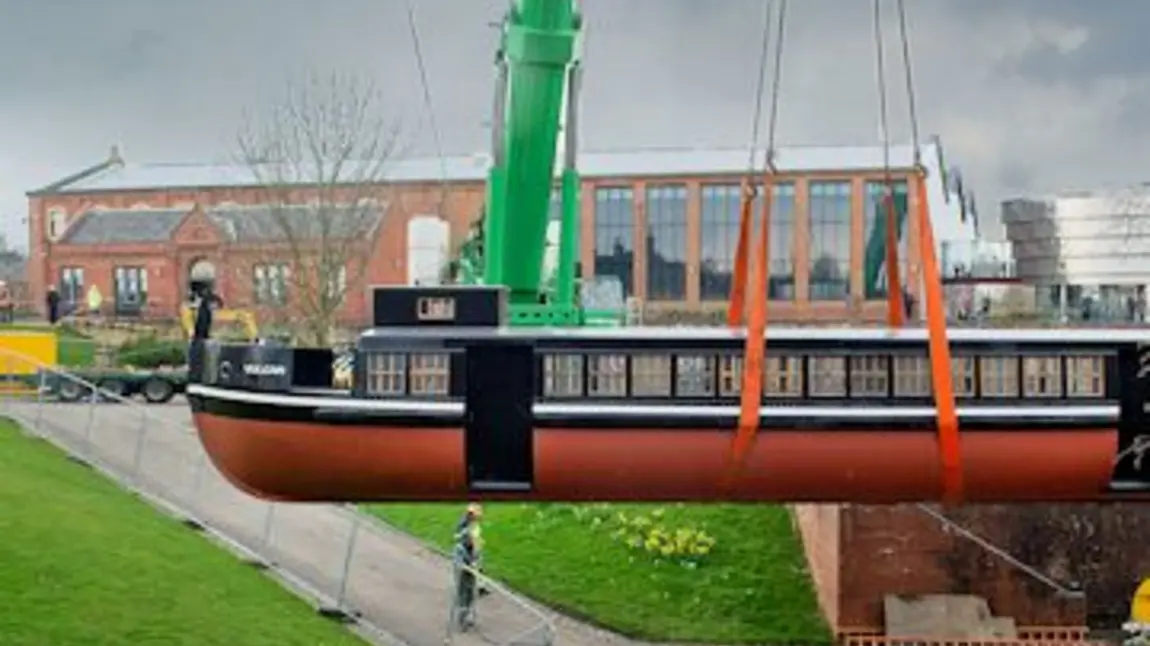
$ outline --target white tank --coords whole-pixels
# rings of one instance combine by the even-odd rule
[[[434,215],[416,215],[409,220],[407,233],[408,247],[407,260],[409,285],[442,285],[442,274],[449,261],[450,228],[447,222]]]

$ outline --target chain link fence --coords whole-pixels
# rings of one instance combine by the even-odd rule
[[[0,402],[0,414],[20,421],[26,432],[60,446],[75,461],[87,464],[188,525],[225,544],[254,566],[264,569],[313,602],[321,614],[347,622],[372,642],[392,646],[424,646],[490,644],[513,646],[551,646],[556,629],[548,613],[481,574],[479,578],[490,593],[476,601],[476,625],[462,632],[450,621],[454,608],[455,574],[450,563],[417,540],[348,505],[271,503],[249,496],[228,482],[210,462],[189,422],[188,408],[181,403],[145,406],[107,392],[60,369],[43,365],[28,357],[0,350],[0,368],[5,396]],[[81,402],[58,403],[47,386],[54,380],[70,382],[83,390]]]

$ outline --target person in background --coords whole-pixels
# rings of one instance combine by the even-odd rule
[[[463,531],[457,538],[452,557],[454,567],[456,586],[456,595],[453,609],[454,613],[453,622],[459,630],[465,631],[475,624],[476,615],[474,605],[476,597],[476,577],[474,571],[477,555],[471,531]]]
[[[200,383],[202,376],[204,345],[210,337],[213,320],[212,308],[222,306],[222,300],[210,290],[203,290],[198,295],[193,331],[188,351],[188,357],[189,379],[196,383]]]
[[[14,303],[11,296],[11,292],[6,281],[0,281],[0,321],[7,323],[14,323]]]
[[[54,285],[49,285],[48,292],[46,298],[46,305],[48,321],[52,326],[58,322],[60,313],[60,297]]]
[[[103,297],[100,291],[96,285],[92,285],[87,292],[87,303],[89,316],[94,317],[98,316],[100,314],[103,301]]]
[[[482,549],[483,545],[481,527],[483,512],[482,506],[477,503],[470,503],[456,526],[455,538],[457,546],[466,543],[470,545],[469,549],[473,556],[470,566],[477,571],[481,570],[482,562]],[[478,583],[478,595],[483,596],[490,592],[484,584]]]
[[[914,296],[909,289],[903,289],[903,301],[906,319],[909,320],[913,320],[915,316],[917,302]]]

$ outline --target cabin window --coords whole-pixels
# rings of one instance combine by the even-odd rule
[[[445,353],[413,353],[410,357],[410,380],[409,387],[411,395],[421,395],[444,396],[449,393],[450,369],[449,355]]]
[[[888,397],[888,356],[853,356],[849,358],[851,378],[851,397]]]
[[[398,353],[372,353],[367,356],[366,368],[367,394],[372,396],[387,395],[404,395],[406,391],[406,371],[407,359],[406,355]]]
[[[744,361],[743,357],[732,355],[720,355],[718,359],[719,385],[719,395],[723,397],[740,397],[742,389],[742,374]]]
[[[800,398],[802,393],[802,362],[800,357],[775,355],[764,357],[763,374],[763,394],[770,397]],[[719,378],[719,396],[724,397],[737,397],[741,395],[744,357],[732,355],[720,355],[718,364]]]
[[[1027,397],[1060,397],[1062,393],[1061,374],[1062,374],[1060,357],[1028,357],[1023,360],[1023,394]]]
[[[845,373],[846,363],[844,357],[813,357],[809,357],[810,382],[810,396],[815,397],[844,397],[846,393],[846,384]]]
[[[678,355],[676,359],[676,396],[683,397],[710,397],[714,396],[716,362],[715,357],[706,355]]]
[[[1105,380],[1105,367],[1103,358],[1098,356],[1067,357],[1067,380],[1068,396],[1084,398],[1100,398],[1105,396],[1106,389]]]
[[[929,357],[901,356],[895,358],[894,370],[895,374],[895,386],[894,391],[896,397],[931,397],[933,393],[933,379]],[[951,356],[952,372],[952,388],[956,397],[972,397],[976,394],[975,383],[975,361],[974,357]]]
[[[588,356],[588,391],[589,396],[612,397],[625,397],[627,392],[626,385],[627,376],[626,367],[626,355],[618,354],[594,354]]]
[[[791,356],[767,356],[764,363],[765,379],[765,394],[769,397],[782,397],[797,398],[802,396],[802,362],[801,357]]]
[[[1019,396],[1019,363],[1016,357],[980,357],[981,377],[981,391],[984,398],[1014,398]]]
[[[952,386],[955,397],[973,397],[977,394],[976,381],[975,358],[971,357],[957,356],[951,356],[952,368]]]
[[[584,356],[576,354],[552,354],[543,356],[544,372],[544,395],[550,397],[583,397],[583,378]]]
[[[894,360],[894,393],[896,397],[927,397],[931,395],[932,389],[932,377],[929,367],[929,362],[925,357],[913,356],[896,356]]]
[[[672,397],[671,370],[671,359],[670,355],[648,354],[637,354],[632,356],[631,363],[631,377],[632,395],[646,397]]]

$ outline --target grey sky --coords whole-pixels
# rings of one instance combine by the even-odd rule
[[[9,240],[24,245],[25,191],[98,160],[117,142],[131,161],[211,160],[227,157],[244,108],[268,104],[291,74],[337,68],[370,75],[389,91],[391,107],[406,121],[417,152],[431,153],[403,0],[99,0],[0,0],[0,211]],[[1150,29],[1150,4],[1142,0],[908,0],[922,132],[941,134],[950,160],[960,165],[978,192],[983,212],[997,211],[993,200],[1020,191],[1089,187],[1150,179],[1143,167],[1150,159],[1150,54],[1142,38]],[[587,0],[587,70],[583,117],[584,147],[745,145],[749,137],[762,0]],[[781,143],[862,143],[878,141],[870,1],[798,0],[790,3],[779,128]],[[417,13],[439,122],[448,152],[475,152],[487,146],[483,124],[490,102],[495,31],[486,25],[500,16],[505,0],[417,0]],[[887,5],[893,134],[904,141],[908,132],[891,0]]]

